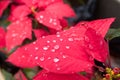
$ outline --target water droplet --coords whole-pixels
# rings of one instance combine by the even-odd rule
[[[60,70],[59,66],[57,69],[58,70]]]
[[[24,50],[27,50],[27,48],[24,48]]]
[[[26,57],[24,56],[23,54],[22,58]]]
[[[69,49],[70,47],[71,46],[66,46],[66,49]]]
[[[35,50],[38,50],[40,48],[36,47],[35,46]]]
[[[60,37],[60,35],[58,34],[55,36]]]
[[[55,49],[50,50],[53,52],[55,52]]]
[[[45,38],[45,36],[42,36],[42,38]]]
[[[62,37],[60,40],[61,41],[63,41]]]
[[[51,59],[51,57],[48,57],[48,59]]]
[[[33,44],[36,44],[36,42],[33,42]]]
[[[100,45],[103,45],[103,41],[100,41]]]
[[[19,24],[19,21],[16,21],[16,24]]]
[[[54,44],[56,41],[57,40],[53,40]]]
[[[40,57],[40,61],[44,61],[44,57]]]
[[[40,15],[41,20],[43,18],[45,17],[42,15]]]
[[[56,32],[57,35],[61,34],[59,33],[61,32]]]
[[[65,54],[64,56],[63,54],[63,58],[66,58]]]
[[[38,56],[36,56],[35,59],[36,61],[38,58]]]
[[[73,41],[73,38],[68,38],[68,41]]]
[[[50,41],[47,41],[47,43],[50,43]]]
[[[59,49],[59,45],[55,45],[54,48],[55,49]]]
[[[50,18],[49,23],[52,23],[53,20],[54,19]]]
[[[16,37],[18,35],[16,34],[12,34],[12,37]]]
[[[55,62],[59,62],[59,59],[58,58],[54,58],[53,61]]]
[[[48,48],[49,47],[45,46],[44,45],[43,50],[48,50]]]
[[[53,22],[53,25],[57,25],[57,23],[55,22]]]

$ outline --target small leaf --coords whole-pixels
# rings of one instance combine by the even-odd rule
[[[119,37],[120,35],[120,29],[118,28],[119,29],[115,29],[111,28],[111,30],[110,28],[106,36],[107,41],[108,40],[111,40],[116,37]]]
[[[14,80],[14,79],[11,73],[8,72],[3,69],[1,71],[5,77],[5,80]]]
[[[12,23],[7,27],[6,42],[7,49],[10,50],[14,48],[16,46],[21,45],[24,39],[27,38],[31,39],[32,35],[31,36],[32,32],[32,24],[30,19],[26,18],[25,18],[21,20],[17,20]]]
[[[37,68],[30,69],[32,68],[27,68],[23,69],[23,71],[29,79],[34,79],[32,78],[36,75],[37,71],[35,69]]]

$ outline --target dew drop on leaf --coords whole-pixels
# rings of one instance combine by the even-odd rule
[[[68,38],[68,41],[73,41],[73,38]]]
[[[48,48],[49,47],[45,46],[44,45],[43,50],[48,50]]]
[[[38,50],[40,48],[36,47],[35,46],[35,50]]]
[[[60,70],[59,66],[57,69],[58,70]]]
[[[59,49],[59,45],[55,45],[54,48],[55,49]]]
[[[40,57],[40,61],[44,61],[44,57]]]
[[[35,59],[36,61],[38,58],[38,56],[36,56]]]
[[[53,60],[55,63],[60,61],[59,60],[58,58],[54,58]]]
[[[66,49],[69,49],[70,47],[71,46],[66,46]]]

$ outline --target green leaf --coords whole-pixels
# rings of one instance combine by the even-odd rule
[[[31,68],[26,68],[24,69],[23,70],[23,71],[27,78],[31,80],[37,73],[38,72],[34,69],[36,68],[30,69]]]
[[[3,26],[5,29],[10,23],[10,21],[4,20],[0,20],[0,26]]]
[[[11,76],[13,75],[3,69],[1,71],[4,76],[5,76],[5,80],[14,80],[13,76]]]
[[[109,29],[108,34],[107,32],[106,38],[107,40],[111,40],[116,37],[119,37],[120,35],[120,28],[116,28],[118,29]]]

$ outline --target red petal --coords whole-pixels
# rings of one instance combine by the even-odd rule
[[[33,30],[36,37],[37,38],[39,38],[43,36],[47,36],[48,34],[48,32],[42,29],[35,29]]]
[[[83,37],[86,30],[85,28],[73,28],[66,31],[60,32],[62,33],[57,33],[57,35],[51,35],[44,37],[40,38],[35,42],[34,42],[31,44],[25,46],[21,48],[20,48],[11,55],[8,61],[9,61],[18,66],[23,66],[26,64],[20,63],[23,61],[26,62],[28,62],[23,60],[22,56],[29,57],[27,56],[33,55],[33,57],[31,58],[32,57],[27,58],[26,60],[30,59],[31,60],[33,58],[34,61],[36,61],[36,63],[45,69],[50,71],[52,72],[63,73],[67,73],[83,71],[90,71],[92,66],[93,66],[93,61],[89,61],[89,57],[84,51],[83,45],[84,45]],[[27,63],[28,64],[32,63],[31,61]],[[22,60],[19,63],[18,61]],[[18,55],[19,53],[19,57]],[[26,49],[28,50],[25,50]]]
[[[19,5],[21,6],[16,6],[13,10],[12,8],[11,16],[10,14],[9,19],[13,21],[13,17],[15,19],[20,19],[25,17],[31,13],[31,10],[25,5]]]
[[[101,19],[88,22],[81,22],[76,26],[82,26],[80,27],[85,26],[90,27],[96,30],[96,32],[100,33],[102,36],[103,38],[105,36],[110,26],[115,19],[116,18],[109,18],[105,19]]]
[[[9,57],[7,61],[12,62],[12,64],[13,64],[22,68],[32,68],[36,66],[37,66],[37,65],[34,60],[35,56],[32,54],[28,52],[25,51],[31,51],[27,48],[22,49],[24,48],[18,48],[20,49],[16,49],[18,50],[16,51],[11,55]],[[31,46],[31,48],[32,48],[32,47]]]
[[[53,3],[59,2],[63,2],[63,0],[39,0],[38,6],[41,8],[41,7],[44,8]]]
[[[19,70],[14,76],[15,80],[27,80],[27,79],[23,73],[23,72]]]
[[[8,27],[6,38],[6,45],[8,50],[10,50],[16,46],[21,44],[25,38],[27,38],[31,39],[31,34],[32,30],[31,32],[32,28],[31,20],[27,18],[22,19],[24,20],[18,20],[10,24]]]
[[[81,75],[76,73],[72,74],[58,74],[50,72],[48,72],[44,70],[43,70],[37,74],[34,78],[33,80],[90,80],[85,77]]]
[[[1,17],[3,12],[7,7],[10,3],[12,1],[8,0],[0,0],[0,17]]]
[[[21,0],[15,0],[13,1],[19,4],[23,4],[23,1]]]
[[[92,54],[92,57],[100,61],[105,62],[108,54],[108,46],[104,39],[100,34],[96,33],[96,31],[90,28],[88,28],[88,31],[87,29],[85,36],[86,34],[85,39],[85,45],[87,46],[86,49],[87,50],[89,51],[87,51],[91,56]]]
[[[39,22],[40,23],[47,26],[47,27],[52,28],[57,30],[61,30],[62,29],[62,25],[61,27],[60,22],[58,18],[52,14],[51,14],[46,11],[42,11],[36,14],[36,18]]]
[[[37,4],[39,0],[20,0],[19,3],[23,3],[27,6],[31,8],[32,7],[36,7]],[[17,1],[18,3],[18,0]]]
[[[63,27],[68,27],[68,21],[67,20],[63,18],[64,19],[60,19],[60,22]]]
[[[67,4],[65,4],[61,2],[57,3],[55,3],[50,5],[46,8],[46,12],[47,11],[59,17],[59,18],[68,17],[74,17],[75,15],[75,13],[71,7]]]
[[[2,48],[6,46],[5,39],[6,34],[4,29],[1,27],[0,28],[0,48]]]

